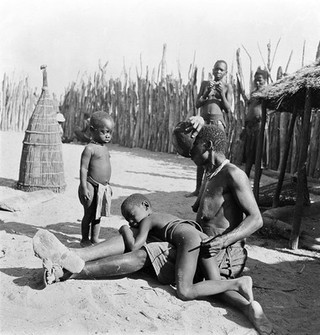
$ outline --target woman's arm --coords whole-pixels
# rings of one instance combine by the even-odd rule
[[[230,188],[232,192],[234,197],[245,215],[245,217],[241,223],[236,227],[228,233],[222,236],[223,240],[224,248],[234,243],[250,236],[256,231],[262,227],[263,223],[262,217],[258,206],[252,191],[251,187],[250,182],[245,173],[241,170],[237,168],[230,174]]]

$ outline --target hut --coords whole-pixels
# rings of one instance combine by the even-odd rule
[[[301,220],[304,203],[304,191],[307,182],[306,173],[306,167],[309,144],[310,144],[310,119],[312,109],[320,109],[320,57],[312,64],[304,67],[292,74],[285,76],[273,84],[270,85],[260,92],[253,95],[262,101],[262,116],[261,129],[264,129],[267,115],[267,109],[275,110],[278,112],[288,112],[292,113],[287,139],[280,168],[279,178],[272,207],[276,207],[278,203],[284,177],[289,150],[294,127],[297,116],[300,116],[302,120],[302,129],[300,137],[299,154],[297,177],[297,197],[293,217],[293,225],[290,240],[290,246],[293,250],[298,248]],[[254,192],[257,202],[259,199],[259,186],[261,174],[261,166],[262,150],[264,138],[262,130],[259,137],[255,166],[256,172],[254,182]]]
[[[51,98],[48,90],[46,66],[40,66],[43,73],[43,85],[41,94],[31,117],[24,137],[22,153],[20,162],[19,179],[17,184],[17,188],[28,192],[37,190],[48,189],[59,193],[65,189],[64,169],[63,162],[61,136],[58,122],[57,121],[57,110]]]

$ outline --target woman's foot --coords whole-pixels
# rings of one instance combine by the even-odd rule
[[[43,265],[44,267],[43,279],[45,286],[46,286],[62,281],[67,280],[72,274],[72,273],[68,271],[63,269],[60,265],[53,264],[50,262],[45,263],[45,261]]]
[[[239,293],[243,296],[250,302],[254,301],[253,300],[253,296],[252,285],[253,287],[252,278],[249,276],[244,276],[237,278],[239,287],[238,288]]]
[[[75,253],[70,250],[59,241],[56,236],[48,231],[40,228],[33,238],[33,248],[35,255],[43,260],[44,267],[48,267],[47,264],[58,265],[67,270],[73,273],[79,273],[83,269],[85,262]]]
[[[256,301],[252,301],[248,306],[248,310],[247,312],[249,320],[250,320],[260,335],[275,335],[275,331],[273,326],[272,324],[266,316],[260,304]]]
[[[191,197],[197,197],[199,194],[199,190],[194,190],[196,191],[186,194],[185,193],[185,197],[188,197],[186,198]]]

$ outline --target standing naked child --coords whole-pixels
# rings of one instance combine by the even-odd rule
[[[100,224],[101,216],[110,216],[111,199],[112,191],[109,182],[111,175],[111,171],[110,156],[108,148],[106,144],[110,142],[112,137],[112,133],[114,128],[114,122],[107,112],[98,111],[93,114],[90,119],[91,140],[82,153],[80,169],[80,184],[78,193],[80,201],[84,208],[84,215],[81,224],[81,229],[82,239],[80,243],[83,247],[99,242]],[[91,237],[89,240],[90,224],[91,226]]]
[[[133,194],[122,202],[121,209],[122,214],[132,228],[138,228],[137,236],[134,236],[133,232],[128,225],[122,226],[119,231],[123,237],[127,252],[140,249],[146,242],[149,232],[161,240],[169,242],[176,247],[177,252],[175,273],[177,292],[178,297],[183,300],[190,300],[213,295],[230,290],[238,292],[250,302],[253,302],[252,279],[248,276],[244,276],[236,279],[224,280],[220,279],[220,275],[218,265],[214,257],[200,257],[200,247],[207,239],[209,243],[208,235],[204,234],[199,224],[194,221],[182,220],[170,214],[153,212],[150,201],[144,196],[140,194]],[[206,280],[193,284],[194,278],[197,269],[198,259],[199,257],[199,263],[205,276]]]

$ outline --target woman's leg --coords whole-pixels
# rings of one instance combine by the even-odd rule
[[[71,275],[70,279],[82,279],[105,278],[110,278],[114,277],[133,273],[140,270],[146,266],[150,265],[150,261],[147,254],[146,250],[144,248],[135,251],[119,255],[111,256],[107,257],[97,260],[86,262],[83,270],[79,273]]]

